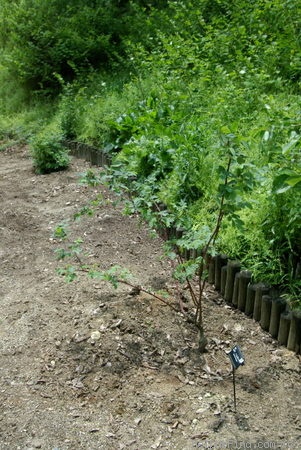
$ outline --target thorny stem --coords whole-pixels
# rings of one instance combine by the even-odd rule
[[[185,277],[192,300],[195,306],[197,307],[198,303],[198,299],[194,291],[191,283],[188,277],[189,276]],[[178,255],[178,259],[181,265],[182,263],[183,265],[183,259],[181,255]]]
[[[203,316],[202,301],[204,289],[205,289],[206,281],[203,277],[205,266],[205,260],[208,255],[208,251],[211,244],[214,244],[219,232],[224,215],[224,210],[225,196],[223,193],[222,195],[219,208],[219,212],[215,228],[207,242],[202,255],[203,257],[199,267],[198,274],[199,290],[199,294],[197,304],[197,308],[195,318],[198,326],[202,331],[203,327]],[[232,156],[229,156],[226,172],[226,178],[225,176],[224,186],[227,186],[229,177],[230,169],[232,161]]]
[[[138,290],[138,292],[143,292],[157,299],[162,302],[166,305],[168,306],[176,312],[178,312],[177,308],[175,307],[167,301],[162,297],[153,292],[146,289],[141,286],[138,286],[129,282],[126,280],[121,279],[117,279],[117,282],[120,283],[124,284]]]

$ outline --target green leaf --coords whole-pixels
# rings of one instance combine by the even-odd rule
[[[283,155],[285,155],[292,149],[293,149],[300,140],[301,136],[294,133],[292,137],[291,135],[291,140],[286,144],[282,146],[282,151]]]
[[[286,182],[286,183],[291,187],[297,186],[300,182],[300,186],[298,187],[301,187],[301,175],[299,176],[292,176],[287,179]]]
[[[60,224],[54,229],[53,233],[53,237],[56,239],[62,239],[62,240],[66,239],[67,235],[66,225],[64,224]]]
[[[64,268],[60,268],[56,270],[58,274],[64,276],[67,282],[72,282],[77,276],[76,269],[74,266],[70,266],[70,265]]]
[[[277,194],[280,194],[285,192],[293,188],[296,189],[300,189],[301,187],[301,175],[297,174],[290,170],[291,171],[285,171],[281,173],[276,177],[275,178],[273,184],[273,192]]]
[[[200,263],[200,258],[199,258],[195,260],[190,260],[180,264],[178,264],[173,273],[173,277],[177,280],[183,283],[188,279],[192,279],[196,274],[197,270],[199,269]]]

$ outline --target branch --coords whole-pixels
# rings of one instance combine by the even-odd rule
[[[141,292],[143,292],[153,297],[162,302],[166,305],[168,306],[176,312],[178,312],[178,309],[171,304],[162,297],[153,292],[146,289],[141,286],[138,286],[129,282],[129,281],[122,279],[117,279],[117,282],[120,283],[124,284],[133,288],[134,289],[138,289],[138,293]]]

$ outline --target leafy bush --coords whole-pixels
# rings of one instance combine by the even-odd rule
[[[61,87],[55,75],[58,74],[66,80],[71,80],[84,69],[85,70],[91,65],[96,66],[107,61],[112,49],[112,28],[114,29],[114,20],[112,10],[102,7],[96,9],[90,4],[79,2],[75,0],[65,5],[55,0],[48,1],[38,0],[27,0],[13,4],[8,36],[9,53],[8,60],[10,67],[14,68],[21,79],[28,83],[35,89],[42,89],[48,93]]]
[[[297,225],[300,221],[299,202],[293,203],[297,196],[287,192],[288,187],[300,186],[299,136],[298,107],[295,95],[279,92],[277,96],[264,93],[263,84],[257,84],[258,76],[248,75],[248,84],[231,77],[223,70],[213,74],[211,82],[200,82],[192,77],[190,82],[184,86],[174,74],[166,75],[167,59],[161,84],[156,64],[152,64],[153,72],[139,82],[141,98],[111,123],[111,147],[122,149],[115,155],[111,178],[114,185],[119,181],[123,189],[131,189],[133,202],[128,211],[138,210],[151,225],[160,229],[171,227],[191,229],[193,231],[211,229],[217,209],[216,191],[226,157],[221,140],[222,135],[236,136],[240,156],[231,185],[227,187],[237,210],[230,220],[223,221],[220,238],[216,249],[242,261],[258,280],[263,279],[282,286],[298,298],[297,282],[292,281],[289,264],[293,252],[295,260],[300,254],[300,229]],[[144,83],[150,87],[147,91],[143,89]],[[283,200],[279,197],[283,188]],[[283,215],[289,219],[283,223]],[[149,77],[157,81],[152,84]],[[242,208],[248,204],[247,212]],[[131,92],[128,85],[126,93]]]
[[[64,170],[68,167],[70,160],[69,161],[68,149],[64,146],[62,133],[50,126],[49,126],[33,138],[31,142],[31,151],[35,171],[40,174],[47,174],[56,171]]]
[[[58,109],[58,113],[60,125],[62,132],[64,136],[67,140],[71,140],[75,138],[78,134],[78,129],[81,116],[83,113],[83,100],[86,101],[85,94],[85,86],[81,87],[75,81],[73,84],[67,83],[65,84],[62,79],[63,91],[60,96],[60,100]]]
[[[126,63],[125,52],[125,43],[131,35],[135,39],[139,39],[137,35],[138,28],[140,39],[144,36],[145,32],[141,22],[147,23],[147,17],[144,6],[138,1],[134,2],[115,0],[101,0],[96,3],[91,0],[73,0],[66,3],[59,0],[26,0],[12,2],[8,0],[3,0],[0,10],[0,18],[3,23],[3,29],[0,35],[0,43],[5,49],[5,60],[8,67],[31,89],[41,91],[45,94],[50,95],[56,94],[60,90],[61,85],[57,75],[67,82],[71,82],[80,75],[87,74],[92,70],[110,67],[121,59]]]

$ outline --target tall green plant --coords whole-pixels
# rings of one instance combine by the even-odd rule
[[[199,331],[199,348],[201,352],[205,351],[207,343],[204,326],[203,307],[203,296],[206,284],[207,274],[207,267],[208,261],[215,252],[216,241],[220,233],[224,218],[226,218],[234,223],[235,227],[242,228],[243,223],[238,213],[242,208],[250,208],[251,204],[244,200],[245,193],[253,189],[256,184],[256,177],[254,171],[254,167],[246,163],[244,154],[241,151],[238,138],[232,133],[222,134],[222,141],[225,151],[227,160],[226,165],[220,165],[218,169],[219,177],[215,199],[217,206],[211,228],[206,225],[198,229],[189,230],[178,240],[172,242],[180,252],[178,256],[180,263],[176,269],[175,274],[177,278],[188,282],[190,294],[196,309],[195,314],[195,322]],[[188,261],[184,261],[181,255],[181,249],[194,250],[201,255]],[[197,291],[193,286],[190,280],[194,277],[195,273],[197,274],[198,284]]]
[[[33,159],[33,163],[35,171],[40,174],[45,174],[66,169],[69,165],[70,160],[68,150],[63,143],[63,137],[60,131],[59,131],[52,126],[50,126],[33,137],[31,141],[30,148],[31,154]]]

